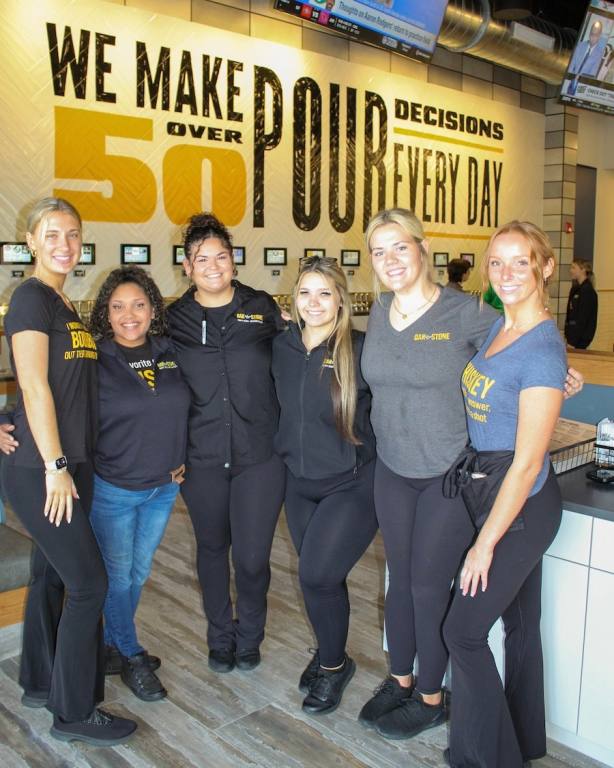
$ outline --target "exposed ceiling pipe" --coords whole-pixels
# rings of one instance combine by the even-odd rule
[[[561,84],[576,38],[575,31],[568,29],[562,29],[533,15],[521,21],[523,25],[555,39],[551,52],[514,38],[513,22],[496,21],[492,18],[488,0],[449,0],[438,43],[449,50],[458,53],[467,53],[505,67],[516,70],[554,85]]]

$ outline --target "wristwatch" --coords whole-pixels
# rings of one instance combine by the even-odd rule
[[[66,456],[63,455],[53,461],[45,462],[45,468],[46,472],[51,473],[57,473],[62,472],[67,470],[67,461]]]

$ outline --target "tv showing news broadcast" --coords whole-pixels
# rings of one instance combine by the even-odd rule
[[[574,106],[614,115],[614,3],[607,0],[591,0],[563,81],[560,94],[560,101]]]
[[[413,0],[303,0],[275,0],[274,8],[344,34],[357,41],[371,44],[425,62],[430,60],[434,52],[448,0],[430,0],[424,3]]]

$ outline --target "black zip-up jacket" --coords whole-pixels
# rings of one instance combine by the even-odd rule
[[[575,348],[586,349],[593,340],[597,326],[598,296],[590,281],[586,279],[581,284],[573,283],[568,300],[565,327],[565,336],[568,343]]]
[[[176,355],[169,338],[150,336],[151,354],[154,362],[155,388],[151,387],[130,365],[114,341],[106,339],[98,342],[98,371],[99,427],[94,459],[96,473],[105,481],[128,490],[144,490],[171,482],[170,472],[185,462],[190,393],[179,368]]]
[[[331,394],[331,378],[334,374],[331,356],[325,342],[308,353],[302,341],[300,330],[296,324],[291,324],[288,330],[277,337],[273,345],[273,374],[281,408],[279,426],[275,441],[275,450],[296,477],[319,479],[341,474],[366,463],[375,457],[375,440],[370,421],[371,393],[360,371],[360,363],[364,333],[352,331],[358,393],[354,429],[355,435],[362,443],[357,447],[342,438],[336,427]]]
[[[279,308],[269,294],[233,281],[235,292],[232,302],[220,311],[206,309],[194,299],[193,287],[169,307],[170,330],[183,375],[190,387],[192,398],[189,422],[187,464],[191,467],[215,467],[248,466],[268,460],[273,452],[273,440],[278,420],[278,405],[271,373],[271,349],[273,337],[284,327]]]

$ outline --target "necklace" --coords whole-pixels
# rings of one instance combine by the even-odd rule
[[[527,321],[518,324],[514,322],[509,328],[505,329],[507,331],[513,330],[516,331],[520,330],[534,323],[541,316],[548,310],[544,308],[537,313],[534,317]]]
[[[38,277],[33,276],[37,281],[46,286],[52,289],[62,300],[70,309],[74,309],[71,300],[59,289],[51,285]]]
[[[396,303],[396,296],[393,297],[392,305],[397,313],[398,313],[403,320],[407,320],[411,316],[416,314],[422,309],[431,303],[432,303],[434,297],[437,292],[437,286],[435,286],[434,290],[429,299],[420,305],[416,308],[406,313],[402,312],[399,308]]]

